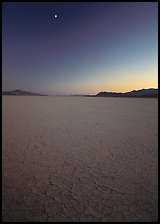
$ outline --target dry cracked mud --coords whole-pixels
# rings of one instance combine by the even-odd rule
[[[152,222],[158,221],[158,180],[157,176],[158,132],[158,99],[102,98],[74,97],[53,97],[3,96],[3,137],[2,169],[3,173],[2,185],[3,195],[2,199],[3,205],[3,221],[50,222],[64,221],[77,222],[91,221],[108,222],[143,222],[147,221]]]

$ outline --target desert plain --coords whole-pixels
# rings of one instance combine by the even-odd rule
[[[60,221],[69,222],[85,222],[83,221],[100,222],[153,222],[158,221],[158,108],[158,99],[141,98],[99,97],[64,97],[42,96],[2,96],[2,209],[3,221],[20,222],[55,222]]]

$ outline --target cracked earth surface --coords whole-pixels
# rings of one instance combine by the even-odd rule
[[[2,96],[3,107],[2,116],[3,116],[2,149],[2,169],[3,174],[2,185],[3,195],[2,199],[3,205],[2,209],[3,221],[53,222],[58,221],[82,222],[86,221],[115,222],[129,222],[133,221],[138,222],[143,222],[147,221],[151,222],[158,221],[158,180],[157,176],[158,144],[158,99],[102,98],[72,97],[54,97]]]

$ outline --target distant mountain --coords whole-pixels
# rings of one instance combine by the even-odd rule
[[[134,90],[132,91],[123,93],[119,92],[99,92],[98,94],[94,95],[75,94],[71,96],[79,96],[96,97],[158,97],[158,89],[151,88],[149,89]],[[35,93],[30,92],[26,91],[16,90],[12,90],[14,91],[6,91],[2,92],[2,95],[14,95],[31,96],[47,96],[47,95]]]
[[[46,95],[35,93],[34,93],[26,91],[16,90],[12,90],[14,91],[6,91],[2,92],[2,95],[18,95],[29,96],[27,95],[34,96],[44,96]]]
[[[130,92],[125,93],[125,95],[132,96],[145,96],[158,95],[158,89],[157,89],[149,88],[151,89],[146,89],[136,90],[138,91],[134,90]]]
[[[104,97],[105,96],[109,97],[122,96],[123,94],[123,93],[109,92],[101,92],[96,95],[96,96],[100,97]]]
[[[134,91],[124,93],[108,92],[101,92],[96,95],[98,97],[119,97],[117,96],[124,97],[158,97],[158,89],[151,88],[149,89],[133,90]]]

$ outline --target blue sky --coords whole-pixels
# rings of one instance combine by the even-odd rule
[[[3,90],[8,90],[19,89],[49,94],[60,93],[72,94],[79,93],[94,94],[100,91],[129,91],[135,89],[158,87],[158,3],[151,2],[141,3],[97,3],[93,2],[89,3],[25,3],[13,3],[3,3],[2,14],[2,82]],[[58,17],[54,18],[55,13]]]

